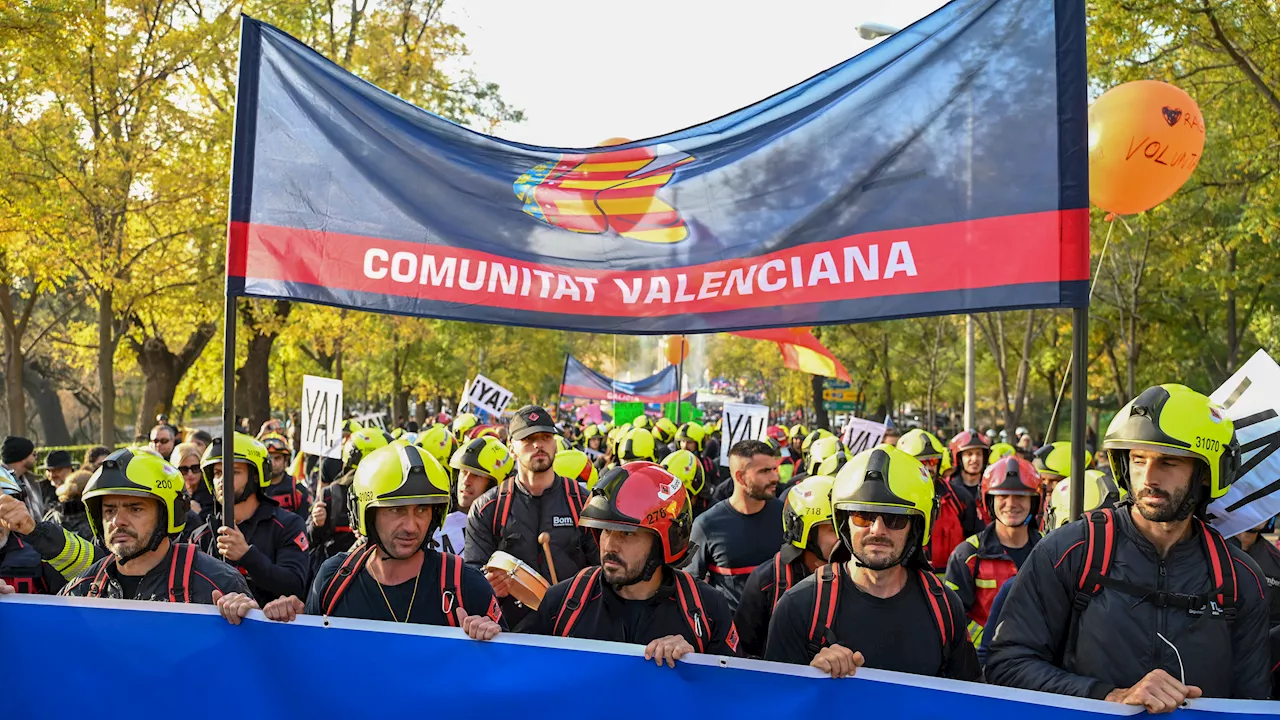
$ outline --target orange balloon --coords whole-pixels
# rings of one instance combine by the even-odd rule
[[[1164,82],[1145,80],[1125,83],[1111,89],[1098,98],[1089,109],[1088,126],[1090,199],[1095,206],[1115,214],[1134,214],[1153,208],[1171,197],[1190,177],[1202,156],[1205,140],[1205,124],[1198,105],[1185,91]]]
[[[689,342],[682,336],[669,336],[666,341],[665,354],[666,358],[670,364],[677,365],[684,360],[688,356],[689,348]]]

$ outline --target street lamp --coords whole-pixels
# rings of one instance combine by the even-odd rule
[[[857,25],[856,29],[860,37],[865,40],[872,40],[888,36],[899,32],[901,29],[881,23],[869,22]]]

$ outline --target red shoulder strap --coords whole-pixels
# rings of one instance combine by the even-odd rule
[[[1110,507],[1088,513],[1086,525],[1086,561],[1081,573],[1077,587],[1078,591],[1087,595],[1094,595],[1101,589],[1100,578],[1108,576],[1114,552],[1115,530],[1113,511]]]
[[[589,567],[578,572],[571,583],[567,595],[558,612],[554,623],[553,634],[560,637],[568,637],[570,632],[577,621],[587,601],[601,571],[601,567]]]
[[[955,635],[954,618],[950,610],[943,585],[933,573],[923,570],[919,570],[922,582],[940,637],[943,649],[948,647]]]
[[[704,652],[710,634],[707,627],[705,610],[700,594],[692,577],[682,570],[674,570],[678,597],[683,613],[695,639],[695,651],[700,653]]]
[[[506,480],[499,486],[495,501],[495,511],[492,523],[492,530],[495,537],[500,536],[507,522],[514,494],[512,486],[512,480]]]
[[[1238,599],[1238,587],[1236,574],[1229,550],[1221,534],[1201,520],[1199,520],[1212,574],[1213,589],[1212,593],[1216,593],[1216,601],[1221,607],[1228,608],[1233,607]]]
[[[817,588],[814,612],[809,633],[809,639],[810,645],[819,648],[827,644],[827,637],[831,628],[838,603],[839,587],[839,566],[833,563],[825,566],[818,571],[816,580]]]
[[[453,610],[463,605],[461,594],[463,560],[452,553],[440,552],[441,560],[440,581],[442,610],[450,627],[458,627],[458,622]]]
[[[793,574],[790,565],[782,562],[781,553],[775,554],[774,563],[774,586],[773,599],[771,607],[775,609],[780,601],[781,597],[793,585]]]
[[[575,527],[578,525],[580,511],[583,506],[583,500],[580,494],[580,488],[575,480],[568,478],[563,478],[565,489],[566,498],[568,503]]]
[[[189,583],[196,552],[195,546],[185,543],[177,543],[173,548],[169,579],[169,603],[191,603]]]
[[[337,572],[330,581],[321,596],[321,607],[325,616],[331,615],[339,599],[349,586],[353,578],[363,569],[374,549],[374,545],[370,544],[362,548],[353,548]]]

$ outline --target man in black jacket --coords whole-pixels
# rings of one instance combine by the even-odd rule
[[[602,566],[583,569],[571,578],[550,588],[536,611],[519,626],[519,632],[621,642],[645,645],[645,658],[671,667],[688,652],[737,655],[738,637],[726,600],[709,586],[676,568],[687,552],[693,519],[691,502],[681,480],[654,463],[636,461],[610,470],[600,479],[582,513],[580,525],[599,530]]]
[[[93,563],[59,593],[68,596],[215,604],[223,593],[248,592],[243,578],[234,569],[187,544],[175,544],[170,539],[182,531],[187,515],[187,499],[182,490],[184,484],[176,469],[149,453],[124,449],[109,455],[96,472],[82,495],[93,532],[110,553]]]
[[[261,443],[250,436],[237,433],[234,442],[234,522],[226,525],[222,517],[223,483],[222,440],[216,440],[206,451],[202,464],[206,485],[217,501],[208,522],[192,534],[191,542],[209,554],[227,561],[244,575],[256,600],[262,605],[281,596],[304,594],[310,574],[308,554],[309,544],[303,520],[293,513],[285,510],[264,494],[271,480],[267,472],[267,451]]]
[[[857,454],[839,472],[830,495],[833,519],[847,562],[833,562],[814,572],[785,594],[772,614],[764,659],[812,666],[836,678],[850,676],[862,665],[878,669],[963,680],[977,680],[980,673],[974,648],[965,630],[964,611],[960,599],[933,574],[924,552],[934,518],[934,490],[931,476],[914,456],[886,444]]]
[[[518,463],[516,475],[488,491],[473,503],[468,516],[463,557],[468,565],[483,569],[495,551],[502,550],[532,567],[545,579],[569,577],[583,568],[599,563],[599,551],[592,534],[579,526],[579,518],[585,499],[585,490],[576,482],[556,475],[552,467],[556,449],[555,437],[558,431],[546,410],[535,405],[520,408],[510,423],[511,443]],[[502,603],[503,613],[512,625],[518,624],[529,611],[509,595],[510,578],[504,572],[486,570],[486,576]],[[538,538],[541,533],[548,533],[554,573],[548,565]]]
[[[1266,699],[1270,694],[1267,627],[1268,608],[1261,571],[1241,549],[1228,545],[1201,517],[1210,500],[1224,496],[1239,467],[1239,452],[1232,421],[1206,397],[1180,384],[1151,387],[1123,408],[1110,425],[1104,443],[1118,483],[1129,490],[1131,499],[1110,510],[1093,511],[1086,522],[1075,522],[1050,534],[1033,550],[1003,606],[987,660],[986,679],[999,684],[1144,706],[1149,713],[1170,712],[1192,697]]]

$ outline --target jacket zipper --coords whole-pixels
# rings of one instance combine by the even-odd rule
[[[1157,588],[1158,592],[1164,592],[1166,588],[1167,572],[1165,558],[1158,558],[1158,579]],[[1157,636],[1152,639],[1157,667],[1165,665],[1161,659],[1164,655],[1164,644]],[[1163,634],[1166,628],[1166,608],[1156,608],[1157,615],[1156,622],[1158,635]]]

